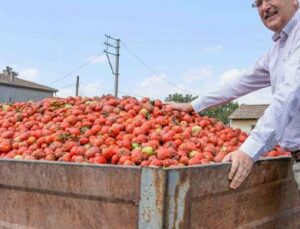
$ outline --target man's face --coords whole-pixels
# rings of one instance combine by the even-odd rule
[[[258,11],[262,21],[267,28],[275,32],[280,32],[297,10],[298,1],[296,0],[270,0],[266,2],[264,0],[262,3],[258,8]]]

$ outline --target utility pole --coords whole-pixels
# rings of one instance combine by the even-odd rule
[[[76,96],[80,95],[79,94],[79,76],[77,76],[76,85]]]
[[[106,49],[103,51],[105,52],[109,62],[110,68],[111,66],[112,73],[115,77],[115,81],[114,96],[117,97],[118,97],[118,91],[119,73],[119,66],[120,48],[120,39],[116,39],[108,35],[105,35],[105,36],[107,40],[104,44],[106,45]],[[109,55],[111,55],[115,57],[115,71],[113,68]],[[115,49],[115,53],[111,52],[110,49],[111,48]],[[115,43],[115,45],[114,45],[109,42],[114,41]]]

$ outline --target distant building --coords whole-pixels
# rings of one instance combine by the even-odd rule
[[[269,105],[265,104],[261,105],[250,105],[242,104],[229,116],[230,124],[231,128],[239,128],[244,131],[248,133],[254,128],[258,120],[264,113],[266,109]]]
[[[0,103],[8,103],[22,101],[37,101],[47,97],[51,97],[55,96],[55,95],[58,90],[47,86],[42,85],[29,81],[18,78],[18,73],[12,71],[13,68],[7,67],[0,75]]]

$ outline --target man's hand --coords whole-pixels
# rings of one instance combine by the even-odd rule
[[[194,109],[192,105],[190,104],[192,103],[175,103],[169,102],[171,103],[165,103],[169,106],[172,107],[173,110],[183,111],[186,112],[190,112],[194,111]]]
[[[227,162],[231,161],[232,163],[229,175],[229,180],[231,180],[230,187],[231,188],[233,189],[237,189],[247,177],[251,171],[254,163],[253,159],[241,150],[237,150],[233,152],[225,156],[225,157],[222,162]]]

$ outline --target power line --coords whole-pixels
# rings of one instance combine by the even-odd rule
[[[160,77],[158,73],[151,68],[139,57],[130,49],[129,48],[122,40],[121,42],[124,46],[127,51],[134,57],[151,72],[156,76],[166,82],[180,90],[184,92],[187,92],[193,95],[194,93],[184,89],[178,86],[174,83],[162,77]]]
[[[53,84],[61,80],[70,76],[87,65],[89,64],[97,58],[103,54],[103,52],[101,52],[97,54],[91,58],[87,61],[80,65],[79,66],[68,73],[64,75],[49,83],[47,84],[49,85]]]
[[[145,96],[137,94],[127,92],[123,91],[119,91],[120,94],[125,95],[137,97],[143,98],[146,97],[150,98],[151,100],[155,100],[155,98],[152,98],[148,96]],[[99,89],[100,89],[111,92],[112,91],[114,90],[112,89],[111,89],[100,87],[96,87]],[[85,84],[81,86],[83,86],[83,87],[88,85]]]
[[[77,84],[73,83],[71,84],[70,84],[59,89],[59,90],[64,89],[69,87],[74,86]]]

